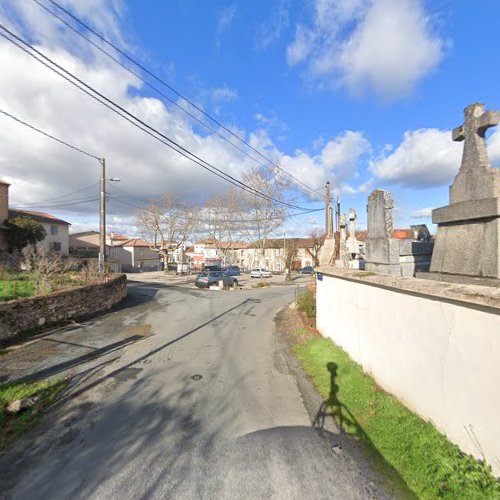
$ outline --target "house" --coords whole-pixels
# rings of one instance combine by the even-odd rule
[[[218,265],[222,266],[229,265],[238,265],[242,268],[248,267],[248,258],[244,252],[250,245],[242,242],[219,242],[213,239],[205,239],[194,243],[193,245],[187,248],[185,253],[192,268],[200,268],[206,265]]]
[[[161,257],[158,251],[153,248],[153,245],[139,238],[135,238],[123,240],[115,238],[111,240],[113,244],[109,246],[111,259],[120,263],[123,272],[159,271],[162,267]]]
[[[8,248],[6,236],[7,227],[5,226],[5,222],[8,218],[8,194],[9,184],[0,180],[0,250],[7,250]]]
[[[270,271],[279,272],[284,272],[287,257],[292,251],[293,255],[291,265],[292,270],[296,270],[302,267],[316,265],[315,258],[319,249],[323,243],[325,237],[317,238],[289,238],[267,239],[266,246],[263,256],[258,242],[251,244],[248,248],[245,253],[248,263],[248,267],[264,267]]]
[[[0,250],[7,250],[7,244],[5,235],[8,230],[5,226],[5,220],[17,217],[27,217],[40,223],[44,228],[46,232],[46,238],[42,241],[47,242],[50,250],[64,256],[69,255],[69,227],[71,224],[50,214],[43,212],[29,210],[9,209],[9,184],[0,180]]]

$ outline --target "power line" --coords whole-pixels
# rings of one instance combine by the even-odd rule
[[[75,146],[48,133],[26,122],[11,114],[4,110],[0,109],[0,113],[4,114],[4,115],[37,132],[59,143],[80,153],[99,161],[100,158],[80,148]]]
[[[304,215],[324,210],[324,208],[317,209],[313,209],[305,211],[287,215],[283,217],[278,217],[270,218],[270,220],[274,220],[290,218],[301,215]],[[132,203],[128,202],[116,197],[112,196],[111,197],[112,200],[118,203],[149,212],[145,207]],[[220,222],[227,223],[235,223],[256,222],[256,219],[247,218],[245,219],[234,220],[226,219],[220,219]],[[195,217],[189,217],[190,220],[194,220],[207,223],[214,222],[215,219]],[[177,218],[187,218],[180,215],[176,215]],[[112,186],[113,189],[118,189],[124,191],[120,189],[115,186]],[[136,196],[131,196],[142,201],[146,201],[135,197]]]
[[[30,212],[31,208],[56,208],[75,205],[83,204],[92,202],[100,200],[98,196],[97,198],[81,199],[80,200],[66,203],[53,204],[49,205],[37,205],[33,207],[21,207],[12,208],[12,210],[21,210],[25,209]]]
[[[268,162],[285,175],[307,189],[311,193],[315,195],[322,194],[319,190],[315,190],[290,173],[266,156],[240,136],[234,132],[194,103],[166,82],[133,58],[72,13],[53,0],[47,0],[53,5],[62,11],[72,19],[97,37],[103,42],[112,48],[137,67],[163,85],[176,95],[188,103],[204,116],[256,153],[264,160]],[[38,0],[32,0],[38,5],[45,10],[58,19],[76,33],[82,37],[116,63],[139,79],[203,126],[227,142],[261,166],[272,171],[268,166],[252,156],[204,122],[195,115],[191,113],[168,96],[150,83],[137,72],[132,70],[111,54],[95,43],[50,9]]]
[[[275,203],[283,205],[290,208],[303,210],[305,207],[299,207],[272,197],[255,189],[202,159],[165,135],[149,125],[84,82],[18,36],[0,23],[0,28],[10,35],[14,40],[10,38],[4,33],[0,33],[1,36],[22,50],[31,57],[38,61],[46,67],[57,74],[77,88],[152,137],[161,142],[191,161],[199,165],[206,170],[240,188],[254,195]],[[40,57],[51,63],[54,67],[43,61]],[[24,47],[27,47],[36,54],[34,54]],[[18,42],[25,46],[21,46]]]

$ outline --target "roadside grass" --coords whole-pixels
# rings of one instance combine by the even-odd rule
[[[0,272],[0,301],[7,301],[22,298],[28,298],[37,295],[49,293],[59,290],[73,288],[88,284],[83,274],[75,272],[53,273],[47,283],[44,283],[43,289],[37,294],[37,283],[40,277],[30,272],[24,271],[18,272],[8,271],[3,268]]]
[[[16,439],[23,433],[37,424],[45,412],[55,401],[60,392],[67,386],[67,382],[63,380],[58,381],[54,380],[46,381],[36,382],[22,382],[4,383],[0,384],[0,454],[4,452],[7,446]],[[33,406],[22,411],[16,414],[9,414],[5,411],[8,404],[16,400],[30,397],[36,396],[40,397]]]
[[[348,354],[328,339],[307,335],[307,330],[300,328],[295,331],[297,342],[292,348],[316,386],[325,399],[329,412],[344,431],[355,436],[365,447],[376,468],[382,467],[381,462],[392,467],[411,490],[421,499],[434,499],[438,498],[477,500],[500,499],[500,482],[493,477],[489,466],[463,453],[432,425],[414,414],[395,398],[378,387],[374,380],[363,372],[362,368],[350,358]]]
[[[34,287],[32,282],[27,280],[20,280],[15,279],[11,280],[0,280],[0,301],[7,301],[19,298],[26,297],[31,297],[34,293]]]

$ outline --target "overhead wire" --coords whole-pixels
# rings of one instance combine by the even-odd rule
[[[4,110],[0,108],[0,113],[33,130],[65,146],[83,154],[99,161],[101,159],[93,154],[69,143],[65,141],[26,122]]]
[[[163,85],[176,95],[188,103],[200,113],[253,151],[279,171],[291,179],[305,188],[310,194],[317,195],[323,195],[320,191],[312,188],[299,179],[262,153],[239,135],[234,132],[178,91],[173,87],[126,53],[71,12],[53,0],[47,0],[53,5],[59,9],[81,26],[86,29],[137,67]],[[128,67],[121,61],[105,50],[70,24],[60,16],[38,0],[32,0],[43,9],[58,19],[73,31],[86,40],[96,48],[124,69],[134,75],[141,81],[151,88],[204,127],[224,140],[261,166],[273,172],[265,163],[263,163],[238,146],[205,122],[201,120],[196,116],[149,82],[137,72]]]
[[[114,201],[137,209],[144,210],[148,212],[149,210],[143,206],[133,203],[129,202],[114,196],[110,193],[106,193]],[[304,215],[323,210],[323,207],[318,209],[310,209],[306,211],[290,214],[288,214],[284,217],[277,217],[271,219],[276,220],[284,218],[290,218],[301,215]],[[246,218],[244,219],[233,220],[229,219],[220,220],[227,223],[236,223],[255,222],[257,219]],[[207,223],[215,221],[214,219],[197,217],[191,217],[190,215],[189,219]],[[112,184],[111,188],[117,190],[121,191],[127,194],[131,194],[124,190]],[[145,203],[149,203],[150,202],[140,198],[133,195],[130,195],[134,198]],[[183,218],[179,215],[178,217]]]
[[[1,36],[22,50],[30,56],[86,94],[152,137],[161,142],[191,161],[192,161],[213,174],[250,193],[272,202],[296,209],[304,210],[304,207],[300,207],[267,195],[251,187],[202,159],[179,144],[146,123],[128,111],[87,84],[17,35],[0,23],[0,28],[8,34],[0,33]]]

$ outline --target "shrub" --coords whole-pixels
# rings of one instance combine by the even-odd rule
[[[312,319],[316,317],[316,294],[315,287],[311,286],[306,288],[302,290],[299,289],[297,294],[296,301],[297,306],[299,310],[304,312],[308,318]]]

